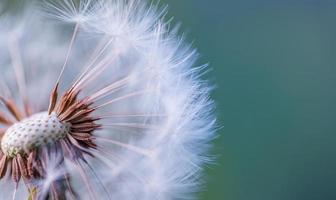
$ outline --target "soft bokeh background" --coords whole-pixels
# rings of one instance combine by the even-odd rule
[[[219,123],[224,126],[219,132],[220,136],[215,142],[214,152],[219,158],[216,165],[208,169],[206,192],[200,194],[201,199],[232,200],[336,200],[336,30],[336,1],[313,0],[165,0],[170,6],[170,14],[175,16],[175,21],[182,21],[182,30],[186,31],[188,40],[193,42],[201,54],[200,63],[209,62],[212,70],[207,76],[217,87],[212,94],[218,105]]]
[[[182,22],[182,30],[187,33],[187,40],[194,43],[201,54],[200,65],[209,62],[212,69],[207,76],[217,87],[212,94],[217,104],[217,113],[219,120],[219,125],[224,126],[219,132],[220,137],[216,140],[212,153],[218,157],[216,164],[207,169],[206,186],[199,196],[203,200],[336,200],[336,90],[336,1],[318,0],[161,0],[161,3],[169,4],[169,16],[175,16],[175,22]]]

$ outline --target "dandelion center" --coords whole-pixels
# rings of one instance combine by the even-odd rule
[[[3,137],[1,141],[1,148],[4,154],[10,157],[13,157],[20,153],[30,152],[32,149],[52,143],[53,143],[65,137],[69,131],[70,127],[70,123],[64,123],[59,120],[54,112],[49,115],[47,112],[43,112],[34,115],[19,122],[14,124],[8,128]]]

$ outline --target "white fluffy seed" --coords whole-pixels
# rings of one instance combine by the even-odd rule
[[[13,157],[19,153],[28,152],[34,148],[52,143],[65,137],[69,131],[70,127],[70,124],[60,122],[55,113],[51,113],[49,116],[47,112],[43,112],[34,115],[19,122],[14,124],[8,128],[3,137],[1,141],[1,146],[2,152],[8,156]]]

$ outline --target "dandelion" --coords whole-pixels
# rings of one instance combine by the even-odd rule
[[[213,132],[215,120],[212,114],[213,105],[208,95],[210,89],[207,83],[200,78],[206,66],[193,67],[198,53],[181,39],[165,20],[166,9],[138,0],[123,1],[115,0],[107,1],[85,0],[79,1],[61,0],[59,1],[46,1],[40,4],[27,6],[20,16],[4,13],[0,20],[0,64],[1,68],[0,93],[0,199],[190,199],[200,186],[200,180],[204,164],[209,161],[206,155]]]

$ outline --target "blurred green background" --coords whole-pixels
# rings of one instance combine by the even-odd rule
[[[336,121],[336,1],[312,0],[204,0],[166,0],[165,3],[169,4],[170,15],[175,16],[175,21],[182,21],[182,30],[187,33],[187,39],[193,42],[201,54],[200,64],[208,62],[213,70],[206,76],[217,86],[213,93],[213,97],[216,101],[219,124],[225,126],[219,131],[220,137],[216,140],[213,153],[218,156],[217,164],[208,168],[207,184],[204,192],[200,194],[201,199],[230,200],[336,200]]]
[[[175,22],[182,22],[182,31],[187,33],[187,40],[191,42],[198,48],[201,55],[199,64],[210,63],[211,71],[206,75],[216,87],[212,95],[217,104],[218,124],[223,127],[219,132],[219,136],[214,142],[213,155],[218,156],[215,165],[208,167],[204,191],[199,194],[200,199],[205,200],[336,200],[336,134],[336,104],[336,1],[318,0],[161,0],[161,3],[169,5],[169,15],[175,17]]]

